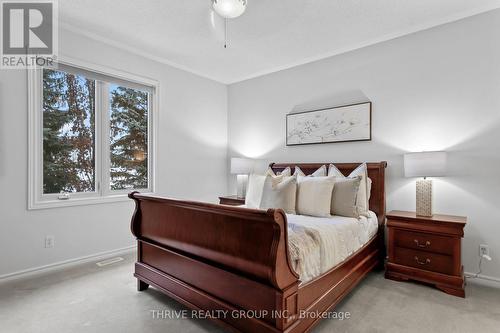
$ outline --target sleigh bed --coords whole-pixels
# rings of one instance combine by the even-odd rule
[[[236,207],[147,196],[136,192],[128,195],[137,203],[130,227],[138,242],[138,254],[134,275],[138,281],[138,291],[146,290],[150,284],[189,308],[227,315],[215,316],[211,318],[231,331],[244,332],[308,332],[321,318],[317,314],[330,310],[337,304],[375,267],[382,267],[385,254],[383,237],[385,218],[385,174],[386,162],[368,163],[368,175],[372,181],[371,197],[369,202],[370,210],[376,213],[379,226],[378,231],[368,242],[342,262],[309,282],[302,283],[291,265],[288,243],[287,216],[281,209],[258,210]],[[304,173],[309,174],[325,163],[311,164],[270,164],[275,173],[288,167],[299,166]],[[335,163],[336,167],[347,176],[360,163]]]

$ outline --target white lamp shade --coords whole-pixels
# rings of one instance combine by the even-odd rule
[[[231,165],[230,170],[231,174],[240,174],[240,175],[252,173],[254,165],[254,161],[250,159],[244,158],[237,158],[233,157],[232,159],[231,157]]]
[[[224,18],[235,18],[243,14],[246,8],[247,0],[212,0],[212,6],[215,12],[219,15]]]
[[[404,154],[404,167],[405,177],[437,177],[446,175],[447,165],[447,156],[446,152],[440,151],[435,151],[433,152],[426,152],[410,153]]]

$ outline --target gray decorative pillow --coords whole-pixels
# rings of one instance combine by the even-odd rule
[[[358,208],[356,204],[360,184],[362,180],[362,176],[359,176],[351,178],[335,178],[335,185],[333,189],[331,204],[331,214],[334,215],[349,217],[359,218],[359,212]]]
[[[360,176],[362,177],[358,192],[356,205],[360,215],[368,216],[369,206],[368,176],[366,163],[362,163],[353,171],[352,171],[348,177],[349,178]],[[338,181],[338,179],[347,178],[332,164],[330,164],[328,172],[328,176],[335,176]]]

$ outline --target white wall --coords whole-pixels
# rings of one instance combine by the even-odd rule
[[[0,276],[6,274],[83,256],[130,246],[134,244],[129,225],[134,204],[130,201],[118,203],[31,211],[27,211],[27,150],[28,124],[26,72],[19,70],[0,70]],[[60,37],[61,54],[88,62],[110,67],[155,79],[160,82],[161,96],[159,122],[157,189],[159,194],[183,198],[216,201],[218,195],[227,191],[227,87],[223,85],[168,66],[145,59],[68,32],[62,31]],[[55,247],[50,249],[43,248],[45,235],[55,235]],[[204,177],[193,177],[200,172]]]
[[[323,60],[235,84],[229,86],[229,156],[246,156],[280,162],[313,162],[330,161],[343,162],[387,160],[387,209],[415,210],[415,179],[403,178],[402,154],[407,151],[448,150],[451,164],[450,177],[435,180],[435,212],[469,216],[469,221],[465,233],[463,256],[466,271],[473,272],[477,270],[479,243],[489,244],[493,261],[484,264],[484,274],[500,279],[500,157],[500,44],[498,39],[500,28],[500,11],[498,10]],[[291,111],[310,109],[366,100],[373,101],[372,141],[289,147],[285,147],[285,115]],[[234,192],[234,179],[230,177],[230,187]]]

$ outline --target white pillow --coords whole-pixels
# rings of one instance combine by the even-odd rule
[[[259,208],[261,203],[262,196],[264,185],[267,176],[263,175],[251,174],[249,177],[246,195],[245,199],[245,203],[246,207],[251,208]]]
[[[262,193],[262,197],[260,205],[260,209],[277,208],[282,208],[286,213],[295,214],[297,186],[297,179],[295,176],[287,177],[280,176],[274,177],[268,175],[265,180]]]
[[[323,177],[327,176],[327,170],[325,165],[322,165],[322,166],[312,173],[310,176],[317,177]],[[297,166],[295,166],[295,168],[294,175],[301,176],[306,176],[304,172]]]
[[[358,176],[362,177],[358,192],[356,203],[357,208],[360,215],[368,216],[369,209],[368,182],[368,178],[367,167],[366,163],[362,163],[354,170],[351,173],[348,177],[350,178]],[[328,176],[334,176],[340,178],[346,178],[333,164],[329,164]]]
[[[301,180],[298,184],[297,189],[296,208],[297,214],[321,217],[330,217],[331,202],[332,194],[335,182],[335,177],[301,177]]]
[[[367,192],[368,199],[368,203],[371,197],[371,194],[372,182],[371,178],[368,177],[367,180],[367,188],[368,194]]]
[[[283,176],[287,177],[291,176],[291,171],[290,167],[286,167],[283,171],[279,172],[276,175],[275,173],[272,169],[272,168],[269,167],[267,170],[266,174],[274,177],[282,175]]]

